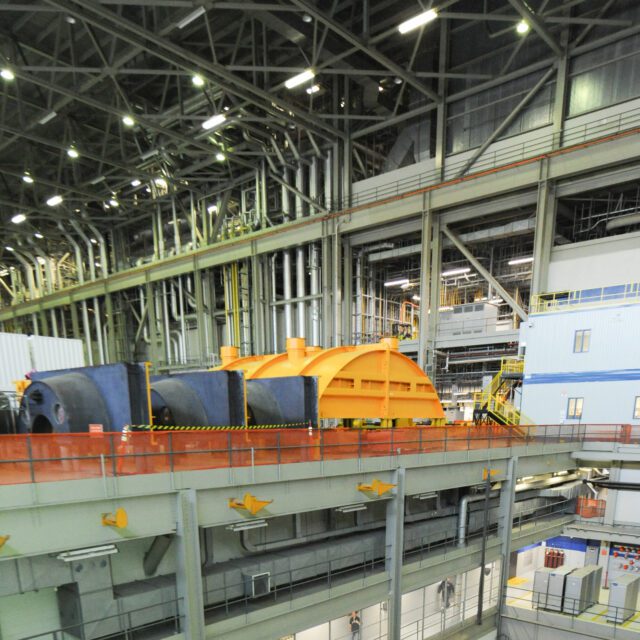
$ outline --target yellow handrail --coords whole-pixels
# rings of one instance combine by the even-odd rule
[[[571,290],[543,293],[532,296],[530,309],[530,313],[545,313],[572,310],[578,308],[619,304],[623,302],[636,301],[640,302],[640,283],[624,283],[616,285],[579,290]]]

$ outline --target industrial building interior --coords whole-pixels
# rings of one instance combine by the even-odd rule
[[[419,640],[430,638],[517,640],[640,639],[640,332],[640,3],[633,0],[0,0],[0,640]]]

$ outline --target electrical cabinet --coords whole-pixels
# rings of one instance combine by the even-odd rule
[[[592,565],[576,569],[566,576],[565,585],[563,607],[563,612],[574,615],[578,615],[593,604],[592,595],[593,573],[598,568]]]
[[[543,567],[535,571],[533,589],[533,600],[532,600],[534,608],[539,608],[543,609],[546,608],[547,602],[549,579],[550,573],[554,570],[548,567]]]
[[[608,604],[607,619],[610,622],[620,623],[626,620],[636,612],[636,606],[638,595],[638,588],[640,585],[640,576],[631,574],[625,574],[617,577],[610,583],[609,600]]]
[[[547,594],[546,609],[553,611],[562,611],[566,577],[573,569],[566,567],[557,567],[559,568],[552,569],[549,575],[548,590]]]

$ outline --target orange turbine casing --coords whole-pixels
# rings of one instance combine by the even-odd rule
[[[414,361],[399,352],[397,338],[386,338],[377,344],[335,347],[326,349],[306,346],[304,338],[288,338],[286,353],[239,358],[237,347],[225,347],[221,348],[222,370],[242,370],[247,379],[293,376],[316,376],[318,380],[320,418],[437,419],[444,419],[445,415],[432,382]]]

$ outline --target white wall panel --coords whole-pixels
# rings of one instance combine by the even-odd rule
[[[32,369],[27,336],[20,334],[0,333],[0,391],[14,391],[13,381],[24,378],[25,374]]]
[[[546,291],[557,291],[576,290],[636,282],[640,281],[640,232],[627,234],[554,247],[552,252]]]
[[[85,366],[85,364],[82,341],[77,339],[69,339],[39,336],[33,336],[28,340],[30,341],[33,363],[33,368],[39,371],[43,371]]]

